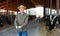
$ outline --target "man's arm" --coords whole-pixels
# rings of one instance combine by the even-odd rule
[[[14,23],[14,24],[17,29],[17,15],[16,15]]]

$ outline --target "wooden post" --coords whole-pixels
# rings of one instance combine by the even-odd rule
[[[19,3],[18,5],[18,0],[17,1],[17,7],[16,8],[18,7]],[[17,9],[17,13],[18,13],[18,9]]]
[[[6,16],[8,16],[8,0],[7,1],[7,11]]]
[[[50,1],[48,0],[44,0],[44,16],[46,16],[46,8],[49,8],[50,6]],[[49,10],[48,9],[48,11],[49,11]]]
[[[59,14],[59,0],[56,0],[56,5],[57,15]]]
[[[50,0],[50,22],[52,19],[52,0]]]

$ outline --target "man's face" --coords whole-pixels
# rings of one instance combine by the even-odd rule
[[[23,8],[18,9],[21,11],[19,12],[24,12],[25,9]]]

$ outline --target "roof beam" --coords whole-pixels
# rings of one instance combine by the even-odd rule
[[[40,4],[35,0],[31,0],[31,1],[35,6]]]

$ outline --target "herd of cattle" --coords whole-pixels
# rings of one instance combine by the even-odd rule
[[[52,19],[53,21],[50,21],[50,16],[45,16],[44,20],[46,21],[46,24],[48,26],[50,32],[52,29],[54,29],[54,27],[57,27],[60,24],[60,16],[58,16],[54,19],[55,16],[52,16]],[[54,19],[54,20],[53,19]]]
[[[14,20],[15,16],[13,15],[5,16],[7,15],[0,15],[0,27],[1,27],[5,26],[3,25],[6,24],[6,23],[10,25]]]

